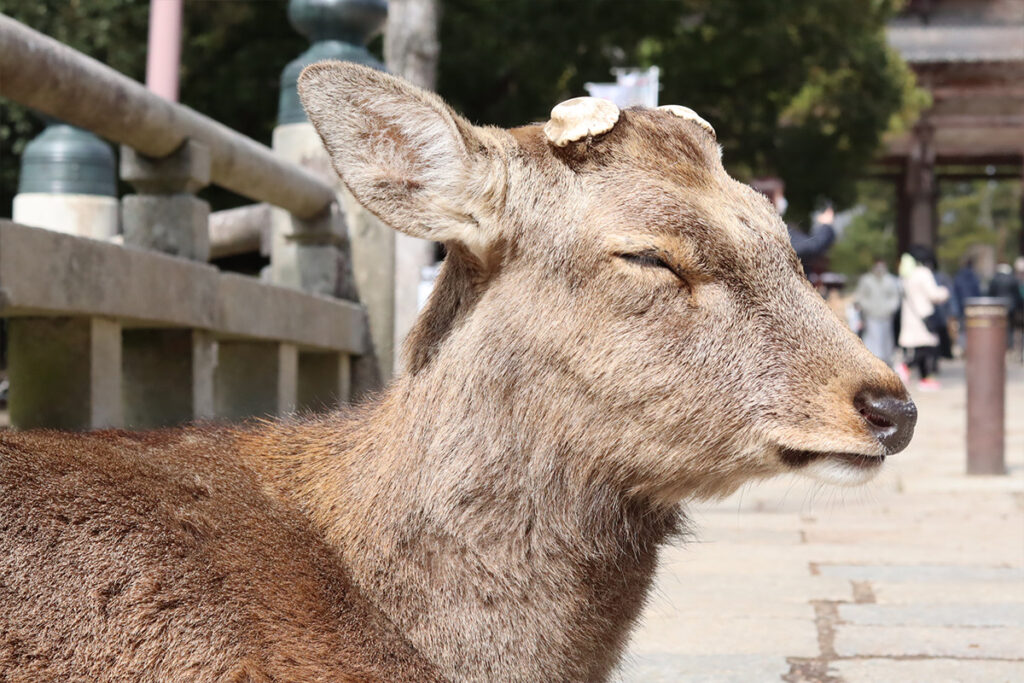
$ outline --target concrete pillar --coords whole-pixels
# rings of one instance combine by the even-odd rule
[[[147,157],[128,147],[121,148],[121,177],[135,187],[137,193],[123,197],[122,213],[125,244],[204,262],[209,259],[209,205],[194,194],[210,183],[211,157],[206,145],[189,140],[171,155],[157,159]],[[122,388],[126,399],[126,424],[133,428],[150,428],[214,417],[213,374],[216,363],[216,343],[207,332],[178,329],[133,329],[125,332],[125,369]]]
[[[395,233],[394,331],[393,347],[394,351],[393,373],[398,374],[403,371],[401,349],[419,314],[419,291],[424,269],[435,263],[433,242],[416,238],[400,233]]]
[[[102,318],[63,317],[59,318],[13,318],[8,320],[8,351],[10,388],[9,405],[11,424],[18,428],[52,428],[79,430],[122,426],[123,422],[121,385],[122,355],[120,323]]]
[[[354,360],[353,368],[353,388],[356,393],[371,391],[391,377],[393,353],[394,321],[395,232],[359,204],[337,176],[312,124],[304,122],[279,125],[273,132],[273,147],[276,153],[321,175],[336,187],[341,216],[337,219],[343,221],[346,239],[333,241],[332,252],[316,248],[323,246],[295,238],[310,228],[281,209],[273,210],[272,227],[271,282],[304,289],[322,283],[325,288],[330,273],[331,253],[336,260],[336,295],[360,300],[367,312],[373,353]],[[340,244],[347,245],[347,252],[336,249]]]
[[[965,304],[965,322],[967,330],[967,358],[966,367],[967,389],[967,474],[1006,474],[1005,455],[1005,424],[1006,342],[1007,308],[1003,299],[982,297],[968,299]]]
[[[327,411],[346,404],[350,395],[350,359],[347,354],[332,352],[300,352],[298,362],[298,384],[297,409],[301,412],[314,412]]]
[[[12,219],[18,223],[96,239],[109,239],[119,232],[119,205],[116,195],[115,160],[110,146],[91,133],[53,120],[43,132],[28,144],[22,156],[18,192],[13,201]]]
[[[347,245],[347,228],[339,206],[335,203],[328,211],[312,220],[302,220],[284,210],[275,207],[271,208],[271,281],[277,284],[331,297],[354,298],[355,293],[347,282],[347,258],[343,250]]]
[[[135,187],[138,193],[125,196],[122,201],[122,215],[125,243],[199,261],[207,261],[209,257],[209,204],[193,194],[210,183],[211,159],[209,149],[203,144],[188,139],[174,154],[160,159],[146,157],[125,146],[121,150],[121,177]]]
[[[306,117],[296,91],[297,76],[305,66],[326,59],[357,62],[384,71],[384,65],[369,53],[365,46],[382,28],[387,16],[386,0],[289,0],[288,18],[297,31],[311,40],[311,47],[282,69],[277,126],[273,135],[273,149],[280,155],[317,173],[335,185],[342,214],[347,225],[348,245],[338,262],[339,279],[337,296],[358,298],[367,311],[370,335],[367,345],[373,352],[352,359],[353,394],[357,396],[375,389],[392,375],[394,331],[395,241],[394,232],[355,201],[335,173],[318,136]],[[271,280],[291,287],[296,280],[318,282],[320,278],[290,274],[293,263],[321,272],[328,267],[329,256],[324,252],[303,248],[275,230],[273,241]],[[279,217],[274,225],[287,226],[288,222]]]
[[[125,409],[125,425],[130,428],[139,429],[160,427],[213,417],[213,378],[216,362],[216,343],[209,331],[174,329],[125,329],[123,335],[123,374],[122,383]]]
[[[217,417],[230,420],[244,419],[249,417],[278,415],[293,412],[296,406],[298,375],[298,355],[296,347],[291,344],[234,340],[220,340],[218,344],[218,360],[214,376],[214,410]]]

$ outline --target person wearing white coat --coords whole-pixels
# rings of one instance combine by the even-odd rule
[[[860,278],[855,294],[855,300],[862,314],[863,328],[862,339],[869,350],[887,364],[891,364],[894,347],[893,330],[893,317],[900,306],[900,281],[888,271],[884,260],[878,259],[870,272]]]
[[[927,247],[915,246],[909,250],[916,264],[913,268],[901,268],[903,291],[899,345],[911,352],[910,365],[917,368],[921,379],[919,387],[924,390],[938,390],[941,385],[931,375],[937,364],[939,339],[937,334],[928,329],[926,321],[935,311],[935,305],[946,301],[950,294],[948,289],[937,284],[932,269],[935,264],[934,254]]]

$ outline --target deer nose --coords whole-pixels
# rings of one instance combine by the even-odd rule
[[[908,398],[899,398],[892,396],[879,396],[868,393],[860,393],[853,403],[869,429],[885,449],[887,455],[902,451],[908,444],[913,434],[917,419],[917,409],[913,401]]]

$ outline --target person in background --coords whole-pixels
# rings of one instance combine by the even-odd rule
[[[996,268],[996,272],[989,284],[987,296],[1001,298],[1006,302],[1007,310],[1007,349],[1011,351],[1014,347],[1014,328],[1018,312],[1024,305],[1018,281],[1010,265],[1006,263],[1000,263]]]
[[[966,257],[954,278],[953,289],[951,300],[953,312],[958,322],[958,345],[961,355],[966,354],[966,339],[965,308],[967,299],[981,296],[981,286],[980,281],[975,271],[973,258]]]
[[[791,243],[803,265],[805,274],[810,275],[810,263],[825,254],[834,242],[837,236],[834,224],[835,213],[832,205],[826,204],[824,208],[814,215],[811,231],[806,234],[787,222],[787,226]],[[762,178],[752,181],[751,186],[766,196],[773,205],[780,216],[784,216],[789,205],[784,194],[785,184],[780,178]]]
[[[834,226],[835,213],[833,206],[829,205],[813,216],[812,230],[808,233],[804,233],[787,224],[790,240],[792,245],[803,265],[805,273],[810,273],[810,263],[825,254],[836,239],[836,232]]]
[[[945,302],[936,304],[936,314],[939,325],[937,333],[939,340],[939,358],[953,359],[953,345],[949,322],[958,316],[952,302],[954,297],[952,295],[954,284],[953,278],[933,264],[933,273],[937,284],[944,288],[952,294]]]
[[[886,363],[891,365],[894,348],[893,327],[893,317],[900,306],[900,287],[898,279],[888,271],[887,265],[883,259],[877,259],[872,269],[860,278],[855,293],[855,301],[862,314],[862,338],[867,348]]]
[[[1019,256],[1015,261],[1014,268],[1018,286],[1018,292],[1020,297],[1020,301],[1024,302],[1024,256]],[[1024,306],[1019,311],[1017,326],[1021,331],[1022,336],[1021,341],[1021,346],[1020,361],[1024,365]]]
[[[901,260],[901,276],[903,288],[903,300],[901,310],[901,326],[899,345],[911,352],[910,365],[917,368],[920,377],[919,388],[924,391],[934,391],[941,388],[939,381],[932,376],[937,367],[939,337],[936,333],[938,327],[930,322],[937,304],[945,302],[950,296],[950,291],[936,283],[933,271],[935,261],[933,251],[922,245],[915,245],[908,250],[912,261]],[[905,382],[909,382],[909,370],[904,363],[898,370]]]

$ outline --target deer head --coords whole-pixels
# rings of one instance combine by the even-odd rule
[[[795,470],[840,483],[864,482],[878,471],[886,456],[905,448],[912,434],[917,412],[898,378],[838,320],[805,278],[782,221],[764,197],[726,174],[712,126],[684,106],[619,111],[612,103],[582,98],[556,107],[549,122],[508,130],[470,125],[437,97],[394,77],[349,63],[325,62],[308,67],[298,81],[301,98],[342,179],[360,202],[396,230],[445,243],[449,253],[434,293],[406,345],[408,374],[398,381],[433,388],[438,401],[460,401],[476,410],[479,424],[502,423],[495,438],[525,443],[534,432],[547,434],[546,467],[565,467],[581,477],[615,482],[630,494],[671,505],[685,497],[725,495],[749,479]]]

